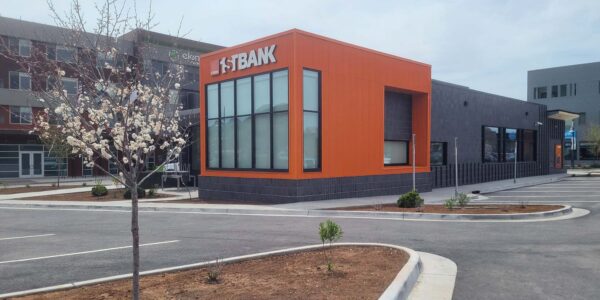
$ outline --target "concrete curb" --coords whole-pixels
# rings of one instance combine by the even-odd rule
[[[416,283],[421,273],[422,267],[420,256],[417,252],[411,249],[396,245],[377,243],[336,243],[332,247],[347,246],[371,246],[395,248],[404,251],[409,254],[409,259],[405,265],[396,276],[380,297],[381,300],[398,299],[407,299],[412,289]],[[52,286],[10,293],[0,294],[0,299],[24,296],[34,294],[49,292],[90,285],[131,278],[132,274],[118,275]],[[272,256],[291,254],[308,250],[318,249],[323,246],[319,244],[258,253],[228,258],[222,260],[223,263],[231,263],[253,259],[257,259]],[[202,267],[215,263],[215,260],[197,263],[140,272],[140,275],[150,275],[168,272],[180,271]]]
[[[559,209],[551,211],[543,212],[508,214],[453,214],[419,213],[386,212],[376,211],[354,211],[332,210],[305,210],[283,209],[246,209],[236,208],[232,209],[224,208],[204,208],[182,207],[166,207],[146,206],[140,205],[139,212],[180,212],[191,213],[195,212],[211,214],[233,214],[256,215],[287,216],[335,217],[360,218],[379,218],[401,220],[447,220],[454,221],[483,220],[516,220],[543,219],[561,216],[572,213],[572,206],[566,205]],[[0,200],[0,207],[19,208],[49,208],[72,209],[106,210],[123,211],[130,211],[130,207],[121,205],[98,205],[64,204],[26,204],[2,203]],[[485,203],[492,204],[504,205],[502,203]]]

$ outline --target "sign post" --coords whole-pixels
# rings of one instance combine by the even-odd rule
[[[458,138],[456,137],[454,138],[455,158],[455,197],[458,197],[458,184],[459,186],[458,177],[458,149],[457,142]]]

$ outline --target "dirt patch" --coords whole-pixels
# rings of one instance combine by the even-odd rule
[[[384,247],[364,247],[345,246],[333,248],[334,271],[330,273],[326,269],[322,252],[314,251],[265,258],[229,264],[223,267],[219,283],[211,284],[206,281],[208,269],[203,268],[143,277],[141,281],[141,299],[375,299],[380,296],[408,260],[409,255],[401,250]],[[80,288],[30,296],[17,299],[127,299],[131,297],[129,280],[122,280]]]
[[[24,198],[20,198],[17,200],[37,200],[60,201],[94,201],[99,202],[128,200],[123,198],[123,196],[125,189],[108,190],[108,194],[106,196],[98,197],[91,195],[91,186],[90,191],[86,192],[82,192],[72,193],[53,195],[39,196]],[[156,194],[152,197],[147,196],[141,199],[151,199],[155,198],[157,199],[170,197],[174,197],[173,195],[163,194]]]
[[[35,192],[50,191],[64,189],[69,189],[81,187],[82,186],[62,186],[58,187],[46,186],[32,186],[28,187],[17,187],[13,188],[9,187],[6,188],[0,187],[0,195],[14,194],[21,193]]]
[[[420,208],[401,208],[394,204],[385,204],[380,207],[372,206],[363,206],[351,207],[335,208],[330,210],[357,211],[373,211],[396,212],[431,213],[450,214],[503,214],[526,213],[540,212],[556,210],[564,207],[560,205],[508,205],[499,204],[479,205],[469,205],[463,208],[458,207],[453,209],[449,209],[442,205],[425,205]]]

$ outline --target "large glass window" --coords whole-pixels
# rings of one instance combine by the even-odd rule
[[[538,87],[534,88],[534,99],[542,99],[547,98],[547,87]]]
[[[321,132],[320,127],[320,104],[321,100],[320,81],[320,72],[306,69],[303,72],[303,125],[303,146],[303,165],[305,170],[316,170],[320,169],[320,136]]]
[[[500,132],[498,127],[484,127],[483,134],[483,162],[500,162],[499,150]]]
[[[234,169],[265,169],[288,170],[288,70],[283,70],[270,73],[212,84],[206,87],[207,103],[207,140],[208,168]]]
[[[31,107],[25,106],[10,106],[10,123],[15,124],[31,124],[32,118],[32,111]]]
[[[408,164],[408,141],[384,141],[384,165],[403,165]]]
[[[9,74],[10,85],[10,89],[31,90],[31,77],[28,73],[20,72],[16,72],[11,71]]]
[[[511,129],[508,128],[504,129],[504,153],[505,161],[512,162],[514,162],[515,158],[515,153],[517,137],[517,130],[515,129]]]
[[[521,136],[522,136],[519,143],[521,148],[519,152],[520,153],[519,158],[520,161],[536,161],[537,143],[537,138],[536,131],[532,130],[522,130]]]
[[[435,166],[446,165],[447,161],[447,143],[443,142],[431,142],[430,151],[430,165]]]
[[[587,142],[583,141],[579,143],[580,158],[579,156],[580,161],[581,160],[598,160],[599,156],[596,150],[595,144],[592,142]]]

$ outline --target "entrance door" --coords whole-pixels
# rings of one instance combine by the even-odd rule
[[[43,152],[39,151],[35,151],[33,152],[20,152],[20,177],[39,177],[43,176]]]

